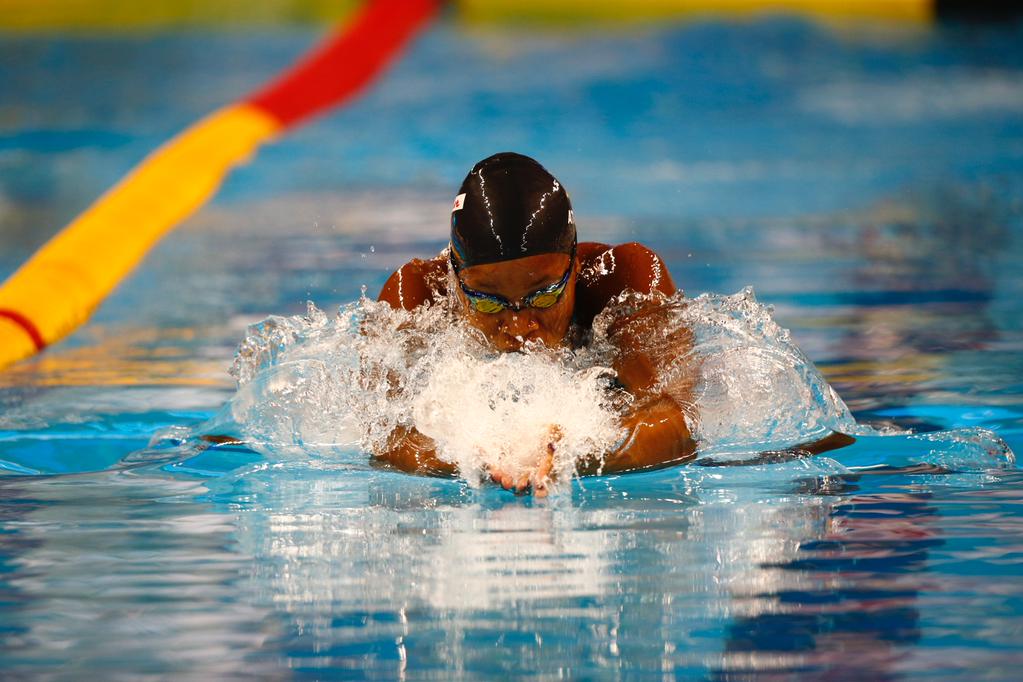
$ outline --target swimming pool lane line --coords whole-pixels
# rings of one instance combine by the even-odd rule
[[[926,25],[944,21],[1010,22],[1018,19],[1023,13],[1019,3],[1002,0],[628,0],[556,0],[452,0],[461,19],[471,23],[526,23],[568,25],[584,23],[630,23],[663,20],[745,20],[770,16],[800,17],[830,24],[876,20],[908,25]]]
[[[161,146],[40,249],[0,287],[0,369],[32,355],[64,338],[88,320],[93,312],[163,236],[195,212],[213,196],[230,170],[250,159],[260,146],[313,116],[352,99],[368,86],[437,12],[440,0],[370,0],[351,22],[288,71],[245,100],[217,110]]]
[[[939,0],[643,0],[557,0],[455,0],[460,16],[471,23],[522,21],[561,23],[584,21],[624,22],[647,21],[662,19],[747,19],[767,15],[792,15],[833,22],[845,20],[883,20],[910,24],[927,23],[934,19]]]

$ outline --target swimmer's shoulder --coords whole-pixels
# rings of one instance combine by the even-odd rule
[[[627,290],[643,293],[658,291],[666,295],[674,294],[677,288],[662,258],[650,248],[638,242],[630,242],[612,246],[595,242],[581,242],[578,246],[580,265],[579,285],[587,289],[606,293],[609,299]]]
[[[650,248],[638,242],[630,242],[617,245],[610,245],[594,242],[580,242],[577,248],[580,269],[576,287],[578,320],[586,325],[614,298],[626,291],[650,293],[656,290],[666,295],[675,294],[676,287],[663,259]]]
[[[389,277],[378,296],[378,300],[385,301],[395,308],[412,310],[426,303],[432,303],[446,295],[447,257],[443,253],[431,259],[413,259],[401,267]]]

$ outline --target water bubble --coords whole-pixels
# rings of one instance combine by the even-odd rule
[[[635,349],[657,360],[656,392],[675,400],[686,414],[701,457],[735,461],[817,439],[836,431],[859,436],[880,436],[880,432],[856,423],[845,404],[749,287],[731,296],[703,295],[696,297],[622,294],[593,321],[592,338],[584,348],[552,350],[531,342],[517,353],[495,353],[476,330],[463,324],[450,301],[426,305],[411,313],[366,298],[364,285],[361,298],[330,316],[309,302],[303,316],[271,317],[250,327],[230,370],[240,386],[216,422],[271,457],[320,457],[365,466],[371,453],[384,451],[396,429],[414,428],[434,441],[440,459],[456,464],[465,480],[478,484],[489,467],[513,473],[529,472],[555,425],[563,433],[556,455],[555,468],[562,481],[571,476],[579,458],[612,451],[628,437],[619,425],[623,412],[632,408],[634,398],[613,382],[617,337],[632,328]],[[968,468],[987,461],[1011,461],[1011,452],[993,433],[960,431],[914,436],[912,452],[924,451],[931,459],[950,468]]]
[[[318,310],[300,318],[274,318],[251,328],[231,370],[241,386],[230,407],[230,418],[245,435],[279,453],[297,445],[305,452],[326,457],[345,456],[354,447],[366,453],[383,451],[395,429],[413,427],[436,442],[439,457],[457,465],[465,478],[478,483],[487,467],[516,473],[527,472],[546,444],[550,428],[556,424],[562,433],[556,465],[564,478],[571,477],[577,457],[606,451],[620,438],[617,413],[608,400],[611,372],[592,355],[552,351],[541,347],[500,355],[482,346],[476,334],[454,319],[444,305],[426,306],[412,313],[365,299],[341,309],[333,320]]]

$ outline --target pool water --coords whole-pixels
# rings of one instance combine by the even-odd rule
[[[1015,679],[1023,658],[1023,474],[998,440],[1023,453],[1023,38],[1020,27],[915,29],[869,26],[830,30],[791,20],[560,33],[437,26],[362,100],[283,139],[233,175],[215,200],[165,240],[72,339],[0,375],[0,664],[7,675],[77,679],[119,676],[473,679],[488,677],[722,679]],[[823,458],[749,463],[713,459],[655,472],[584,479],[542,501],[467,482],[407,476],[368,466],[358,448],[325,453],[294,440],[281,447],[195,446],[194,440],[237,395],[228,369],[248,326],[270,315],[301,315],[309,299],[331,315],[411,257],[435,254],[444,244],[449,199],[473,161],[506,148],[536,156],[569,187],[583,239],[645,242],[657,249],[686,293],[734,294],[749,285],[862,424],[917,435],[867,438]],[[0,274],[4,276],[154,147],[206,112],[253,89],[312,44],[313,31],[276,29],[254,34],[203,32],[133,36],[3,36],[0,52]]]

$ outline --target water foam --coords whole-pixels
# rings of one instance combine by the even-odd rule
[[[343,307],[332,318],[309,303],[306,315],[270,318],[250,328],[231,369],[240,387],[219,418],[216,427],[235,431],[256,448],[275,455],[320,456],[365,463],[367,453],[383,451],[396,427],[414,427],[435,441],[440,459],[456,464],[463,478],[477,484],[492,467],[516,474],[529,472],[555,424],[563,435],[554,466],[560,480],[569,479],[579,458],[610,451],[624,436],[618,422],[631,401],[613,386],[614,327],[643,307],[657,314],[657,331],[641,338],[642,349],[661,360],[659,389],[685,406],[700,456],[726,461],[812,441],[836,431],[859,436],[878,436],[881,432],[857,423],[842,400],[749,288],[730,296],[705,294],[689,300],[679,294],[655,303],[636,295],[621,296],[595,319],[591,341],[575,351],[531,347],[520,353],[496,353],[444,303],[405,312],[366,298]],[[973,459],[971,443],[948,434],[959,458]]]
[[[704,451],[749,453],[811,441],[835,432],[857,435],[877,435],[875,430],[857,423],[843,401],[792,339],[788,330],[779,326],[772,317],[773,308],[757,301],[752,288],[748,287],[731,296],[704,294],[680,306],[677,322],[690,328],[696,338],[696,347],[701,358],[701,377],[695,397],[700,415],[694,434],[703,445]]]
[[[481,338],[440,304],[408,312],[365,299],[342,308],[333,320],[310,304],[307,314],[290,318],[272,317],[251,328],[236,357],[232,372],[239,382],[239,391],[230,404],[230,418],[246,438],[282,451],[294,446],[303,451],[337,455],[354,447],[366,452],[382,452],[396,427],[413,427],[436,442],[439,458],[457,465],[462,476],[478,482],[487,469],[496,468],[513,473],[527,473],[541,448],[546,448],[548,430],[556,425],[562,433],[554,468],[563,477],[571,475],[577,457],[608,451],[621,436],[611,383],[614,374],[589,351],[553,351],[537,346],[520,353],[501,354],[490,352]]]

